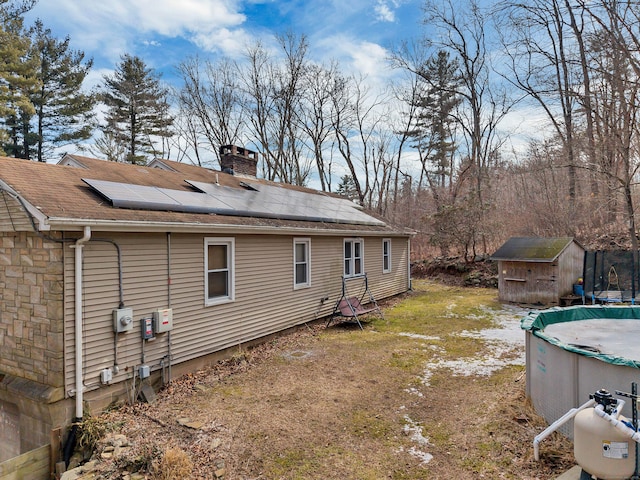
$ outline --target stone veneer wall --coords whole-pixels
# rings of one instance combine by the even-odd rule
[[[25,232],[16,233],[0,233],[0,294],[2,301],[0,312],[0,372],[13,375],[54,387],[63,387],[64,383],[63,366],[63,249],[61,243],[49,242],[33,234]]]
[[[19,438],[15,438],[15,431],[10,438],[0,438],[0,444],[10,441],[19,443],[20,454],[50,442],[50,428],[63,422],[68,415],[69,408],[64,399],[63,322],[63,244],[46,240],[30,232],[0,232],[0,405],[0,412],[19,411]],[[10,416],[4,415],[3,424],[10,420]]]

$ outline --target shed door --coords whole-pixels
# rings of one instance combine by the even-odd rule
[[[542,304],[558,303],[556,269],[557,267],[552,264],[543,263],[503,262],[501,273],[502,283],[500,286],[500,299],[504,301],[519,303]]]

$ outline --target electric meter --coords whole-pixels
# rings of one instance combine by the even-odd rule
[[[114,331],[118,333],[123,332],[129,331],[133,329],[133,312],[131,308],[122,308],[118,309],[114,309],[113,313]]]

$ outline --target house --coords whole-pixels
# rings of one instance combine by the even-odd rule
[[[330,315],[342,292],[342,276],[357,291],[365,273],[376,299],[403,293],[410,288],[409,268],[410,232],[394,227],[339,196],[255,178],[257,158],[253,152],[235,147],[223,147],[223,172],[165,160],[156,160],[146,167],[68,155],[57,165],[0,157],[0,425],[0,461],[50,442],[51,429],[67,425],[87,411],[96,413],[121,397],[134,398],[142,385],[164,383],[177,376],[204,366],[239,345],[246,345],[276,333]]]
[[[559,304],[561,297],[572,293],[573,285],[583,275],[584,248],[572,238],[568,237],[548,238],[512,237],[492,255],[491,259],[498,262],[498,276],[499,299],[505,302],[548,305]]]

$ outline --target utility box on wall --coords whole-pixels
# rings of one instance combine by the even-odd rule
[[[141,335],[144,340],[152,340],[155,334],[153,325],[154,321],[153,317],[146,317],[141,319]]]
[[[168,308],[169,309],[159,309],[154,312],[154,328],[156,333],[163,333],[172,330],[173,326],[172,309]]]
[[[129,331],[133,329],[133,312],[131,308],[122,308],[118,309],[114,309],[113,311],[114,331],[118,333],[123,332]]]

